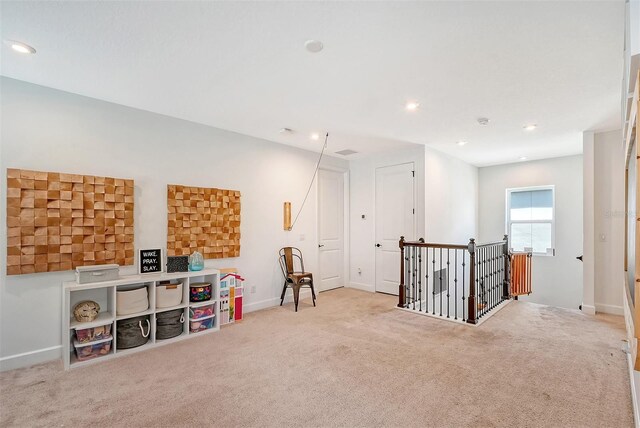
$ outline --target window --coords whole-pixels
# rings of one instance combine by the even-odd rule
[[[507,189],[507,232],[509,236],[510,246],[513,251],[530,251],[538,255],[554,255],[555,233],[554,186],[535,187],[514,189]]]

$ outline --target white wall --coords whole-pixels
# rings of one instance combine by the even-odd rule
[[[424,212],[421,208],[424,204],[424,147],[418,146],[414,149],[408,149],[378,154],[355,160],[350,162],[350,247],[350,286],[369,291],[375,291],[375,180],[376,168],[413,162],[415,169],[416,201],[416,237],[407,237],[407,239],[416,239],[424,235]]]
[[[425,153],[425,240],[429,242],[456,244],[467,244],[470,238],[477,238],[478,224],[478,168],[442,153],[426,148]],[[496,236],[492,240],[499,240],[503,236]]]
[[[293,243],[303,250],[309,270],[317,267],[316,197],[314,188],[293,232],[283,232],[282,203],[290,200],[295,214],[303,198],[317,160],[317,154],[242,135],[9,79],[3,77],[0,81],[2,116],[0,159],[2,190],[6,189],[6,167],[131,178],[135,180],[135,248],[166,246],[166,184],[177,184],[234,189],[242,192],[241,253],[240,258],[206,261],[208,267],[237,267],[247,279],[247,290],[256,285],[256,293],[244,296],[249,310],[278,303],[282,284],[277,258],[277,249]],[[2,268],[0,291],[0,362],[4,369],[25,362],[36,362],[60,356],[61,296],[61,281],[74,279],[71,272],[6,276],[6,200],[0,197],[0,257]],[[328,157],[323,164],[346,169],[349,164],[344,160]],[[122,273],[134,273],[135,268],[123,268]],[[25,352],[22,358],[12,358]]]
[[[594,299],[596,311],[623,315],[622,305],[624,286],[624,235],[625,209],[624,182],[625,156],[621,130],[603,133],[596,133],[594,141],[594,244]]]
[[[595,240],[595,223],[594,219],[595,211],[595,171],[594,167],[595,163],[595,139],[593,131],[585,131],[583,134],[583,286],[582,309],[585,313],[591,314],[595,314],[595,250],[594,246]]]
[[[424,237],[427,242],[466,244],[471,237],[476,237],[477,225],[477,204],[478,168],[426,147],[417,147],[413,149],[379,154],[350,162],[351,198],[350,216],[351,232],[350,238],[351,286],[371,291],[375,290],[375,174],[376,168],[410,162],[414,162],[416,173],[416,237],[406,237],[412,239]]]
[[[582,264],[574,258],[582,254],[582,225],[583,211],[582,178],[583,157],[579,155],[575,156],[481,168],[479,170],[479,236],[481,241],[487,241],[502,237],[505,232],[505,196],[507,188],[512,188],[543,185],[555,185],[556,217],[556,255],[552,257],[544,256],[534,256],[533,261],[532,285],[533,289],[531,296],[521,298],[522,300],[562,307],[577,309],[582,302],[582,292],[583,280]]]

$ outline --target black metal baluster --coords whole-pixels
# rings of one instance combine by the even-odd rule
[[[440,307],[440,316],[444,315],[443,314],[442,307],[442,288],[443,290],[442,283],[442,263],[443,259],[442,248],[441,246],[439,256],[440,260],[439,279],[439,287]]]
[[[493,291],[493,306],[494,308],[497,304],[496,292],[497,288],[496,282],[497,274],[497,260],[496,256],[497,252],[496,253],[497,246],[494,246],[493,251],[493,263],[492,261],[493,267],[493,277],[492,281],[494,286]]]
[[[457,272],[458,268],[457,259],[458,259],[457,255],[459,251],[457,248],[454,252],[454,264],[455,268],[454,275],[454,295],[455,293],[454,302],[454,319],[457,320],[457,315],[458,295],[458,289]]]
[[[415,295],[416,297],[415,290],[416,292],[415,287],[416,286],[415,281],[416,280],[415,275],[416,270],[415,269],[415,258],[416,248],[414,245],[412,253],[412,264],[411,262],[412,268],[412,273],[411,271],[412,279],[412,302],[413,308],[411,309],[415,310]]]
[[[488,306],[488,310],[492,309],[494,305],[494,278],[495,280],[494,271],[494,246],[491,246],[491,248],[490,252],[491,252],[489,264],[490,265],[489,270],[489,271],[491,287],[490,292],[491,290],[490,299],[490,305]]]
[[[418,249],[418,291],[419,307],[419,311],[422,311],[422,273],[421,275],[422,269],[422,249],[420,246]]]
[[[410,257],[409,255],[411,246],[410,248],[409,246],[405,252],[405,271],[406,269],[405,276],[405,308],[409,308],[410,296],[409,298],[410,282],[410,275],[409,277],[410,268],[409,263]]]
[[[435,309],[436,311],[435,304],[435,292],[436,286],[435,265],[435,256],[436,250],[437,249],[433,248],[432,255],[432,271],[433,277],[432,304],[433,302],[432,309],[432,315],[435,315]]]
[[[429,282],[428,257],[429,249],[427,246],[425,256],[425,270],[426,274],[425,279],[425,313],[428,313],[429,311],[428,299],[429,295]]]
[[[500,302],[500,295],[498,294],[498,290],[499,286],[498,279],[500,278],[499,274],[500,270],[500,260],[498,256],[498,245],[496,248],[496,256],[495,263],[496,269],[495,273],[496,277],[496,306],[498,306]]]
[[[450,249],[447,249],[447,268],[446,272],[447,294],[447,318],[450,318],[450,289],[449,285],[450,279]]]
[[[466,323],[466,318],[465,314],[466,308],[466,304],[465,299],[466,291],[467,284],[465,279],[466,273],[465,271],[466,267],[466,251],[462,250],[462,321]]]
[[[491,294],[490,299],[490,305],[488,310],[490,310],[494,307],[495,303],[495,293],[494,295],[495,286],[494,282],[495,278],[495,264],[494,266],[495,261],[494,257],[495,253],[495,246],[491,246],[490,269]]]
[[[476,308],[473,309],[476,310],[476,320],[481,317],[481,311],[477,311],[478,302],[479,303],[483,302],[481,297],[482,293],[482,287],[481,289],[482,281],[481,277],[482,267],[482,248],[478,248],[476,252],[477,255],[476,260]]]

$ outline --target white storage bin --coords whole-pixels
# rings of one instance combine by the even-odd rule
[[[156,308],[165,308],[180,305],[182,301],[183,294],[182,296],[183,286],[181,282],[176,284],[160,284],[156,286]]]
[[[125,289],[118,289],[116,297],[116,311],[117,315],[126,315],[133,314],[145,311],[149,308],[148,290],[146,286],[135,286],[135,288]]]
[[[107,264],[105,265],[83,266],[76,267],[76,282],[79,284],[115,280],[119,278],[119,265],[115,264]]]

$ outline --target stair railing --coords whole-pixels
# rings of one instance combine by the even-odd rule
[[[427,243],[422,239],[418,241],[406,241],[401,237],[399,243],[401,257],[398,307],[406,308],[433,315],[457,319],[475,325],[480,319],[505,300],[510,299],[510,256],[506,234],[501,241],[478,245],[472,237],[467,244],[449,244]]]

